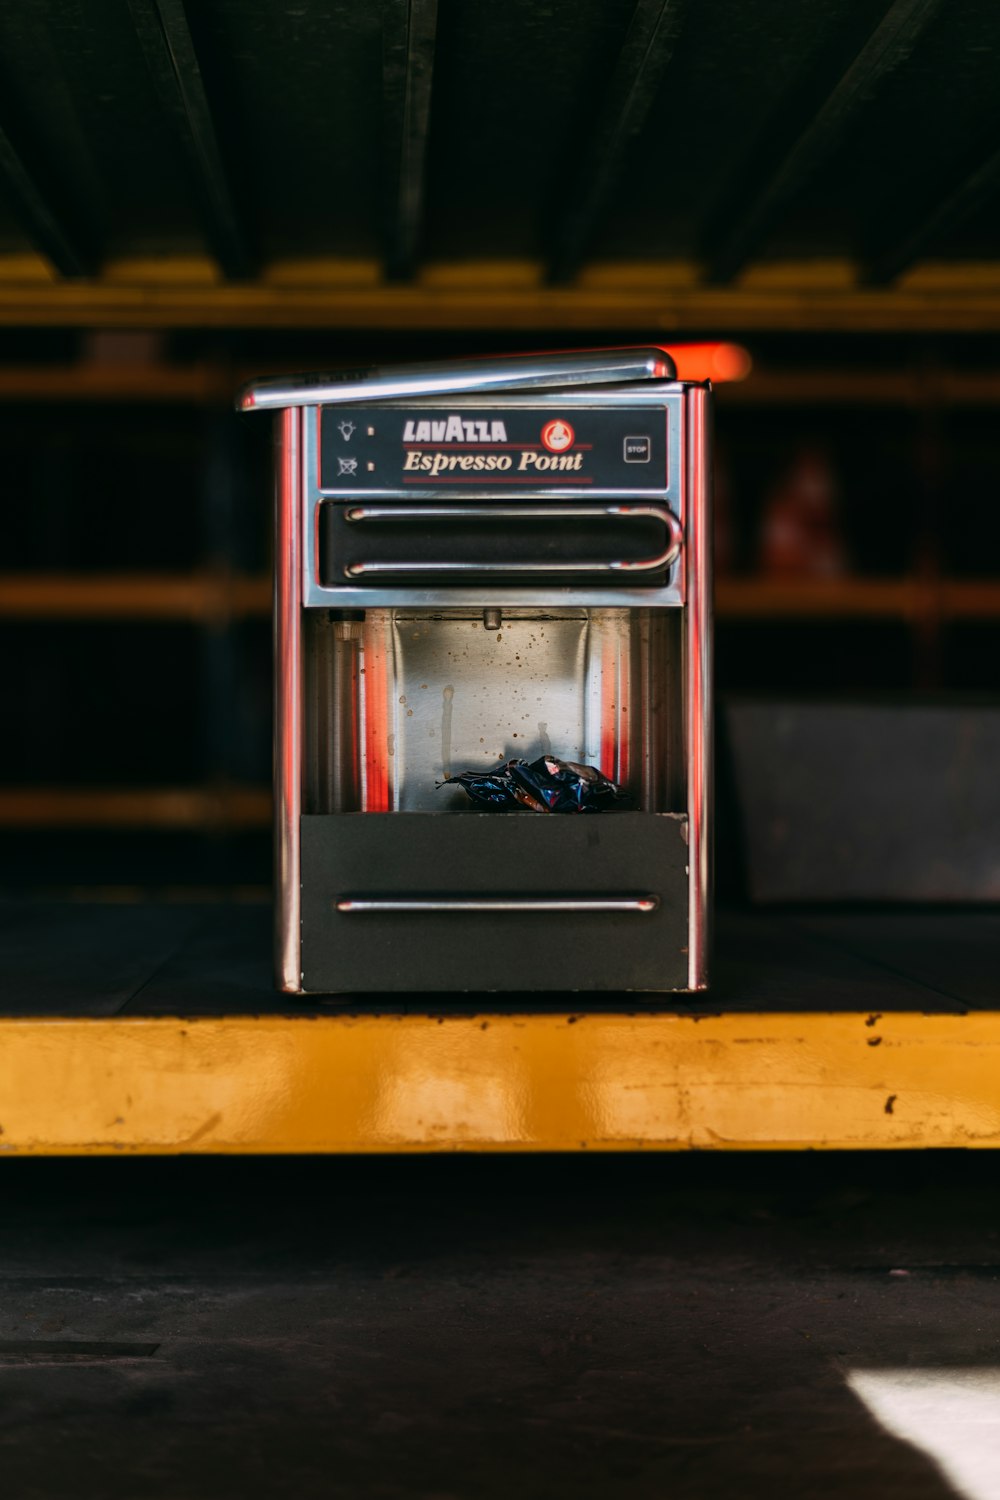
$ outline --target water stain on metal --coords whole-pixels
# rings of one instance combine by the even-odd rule
[[[452,684],[444,686],[442,695],[443,699],[441,731],[441,747],[443,776],[447,778],[451,776],[451,748],[454,688]]]

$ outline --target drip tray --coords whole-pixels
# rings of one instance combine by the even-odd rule
[[[686,989],[688,969],[687,818],[678,814],[622,813],[552,816],[523,813],[309,815],[301,819],[303,984],[309,993],[620,991],[668,992]]]

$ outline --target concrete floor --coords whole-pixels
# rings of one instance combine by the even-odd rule
[[[501,1497],[842,1497],[859,1500],[933,1500],[960,1493],[982,1500],[1000,1495],[1000,1217],[992,1155],[353,1159],[4,1161],[0,1248],[0,1488],[7,1499],[197,1500],[299,1495],[456,1500]]]

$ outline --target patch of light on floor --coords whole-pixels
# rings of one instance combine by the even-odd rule
[[[918,1449],[932,1459],[955,1491],[967,1500],[1000,1500],[1000,1368],[904,1369],[853,1371],[848,1376],[849,1387],[888,1432]]]

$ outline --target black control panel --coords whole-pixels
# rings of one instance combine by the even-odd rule
[[[556,490],[587,491],[663,491],[667,485],[667,413],[662,407],[568,406],[564,413],[555,407],[346,407],[337,405],[320,408],[320,487],[324,493],[362,494],[367,491],[462,490],[495,486],[504,492]]]

